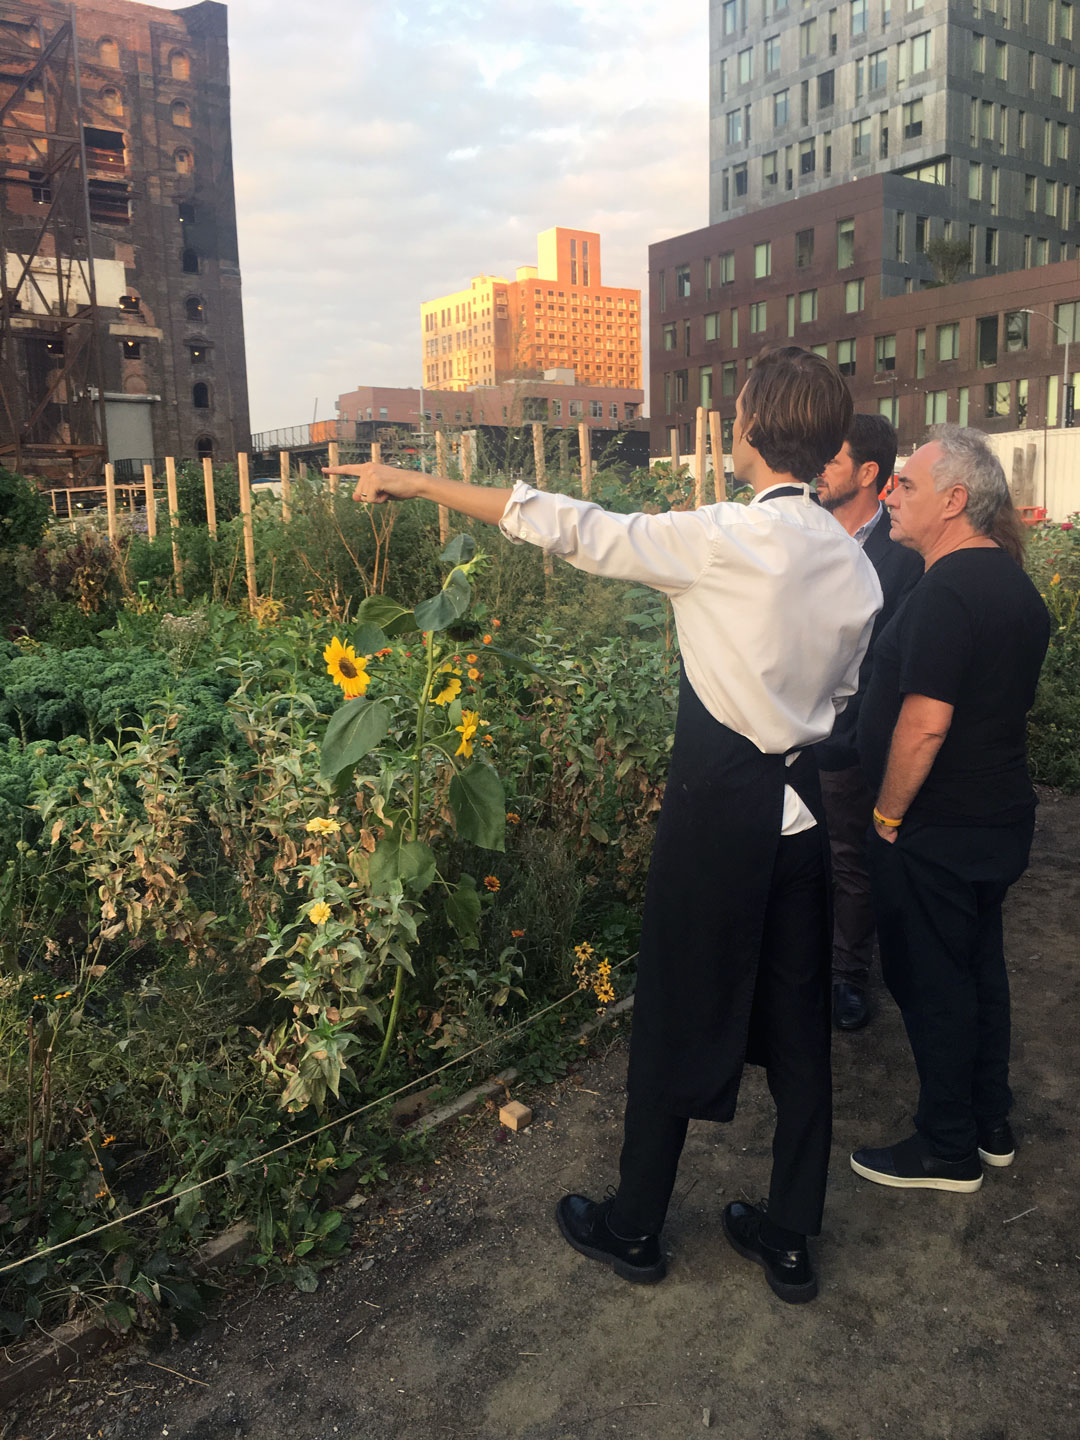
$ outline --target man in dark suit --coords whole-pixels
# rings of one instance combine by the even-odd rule
[[[891,541],[889,520],[878,495],[892,476],[896,455],[896,433],[883,415],[855,414],[843,448],[826,467],[816,487],[820,502],[862,546],[878,575],[884,599],[860,673],[859,690],[838,717],[831,736],[815,747],[831,850],[834,892],[833,956],[833,1022],[837,1029],[853,1031],[867,1024],[866,988],[875,934],[874,913],[864,855],[865,839],[872,820],[873,798],[859,765],[855,742],[860,700],[868,684],[876,638],[924,570],[917,553]]]

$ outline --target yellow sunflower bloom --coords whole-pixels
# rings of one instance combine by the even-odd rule
[[[307,822],[305,829],[307,833],[325,835],[339,834],[341,828],[340,823],[332,819],[317,817]]]
[[[462,724],[454,728],[462,737],[458,750],[454,753],[457,756],[471,757],[473,751],[478,729],[487,722],[481,721],[478,712],[465,710],[462,713]]]
[[[326,663],[328,672],[335,684],[339,685],[348,699],[358,698],[364,694],[371,678],[366,669],[367,657],[357,657],[352,644],[344,645],[335,635],[322,654]]]
[[[439,693],[433,696],[431,703],[438,706],[446,706],[453,702],[461,691],[461,680],[456,676],[451,676]]]
[[[330,919],[332,914],[330,906],[324,902],[320,901],[315,903],[309,908],[308,917],[312,924],[317,925],[323,925]]]

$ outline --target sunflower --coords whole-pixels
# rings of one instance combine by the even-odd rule
[[[432,697],[432,704],[439,706],[448,705],[454,701],[460,692],[462,683],[456,674],[447,679],[443,688]]]
[[[488,723],[482,721],[476,711],[462,710],[462,723],[454,729],[462,736],[458,750],[454,754],[458,756],[471,757],[479,726]]]
[[[370,677],[366,671],[367,657],[358,658],[352,645],[345,645],[335,636],[323,652],[323,657],[327,665],[327,671],[334,682],[342,688],[346,698],[353,699],[363,695],[370,681]]]

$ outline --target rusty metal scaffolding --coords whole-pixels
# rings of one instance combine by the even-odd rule
[[[61,12],[0,3],[0,464],[52,483],[77,483],[100,473],[107,455],[101,332],[94,273],[75,6]]]

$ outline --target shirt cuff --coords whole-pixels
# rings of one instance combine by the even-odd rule
[[[542,493],[523,481],[518,481],[514,485],[499,523],[500,532],[513,543],[526,543],[543,544],[543,535],[534,524],[530,524],[523,513],[524,507],[541,497]]]

